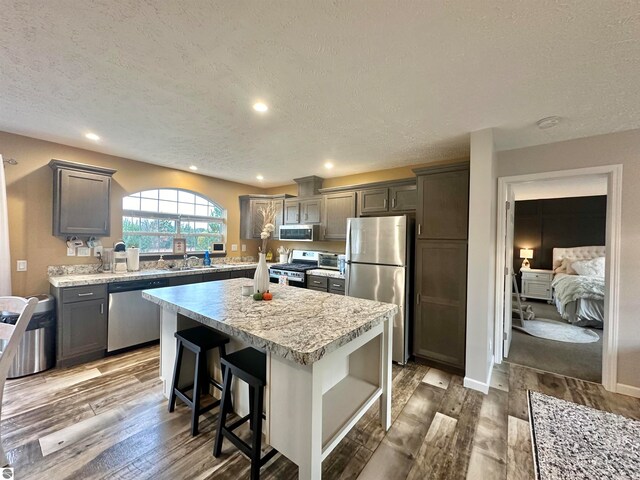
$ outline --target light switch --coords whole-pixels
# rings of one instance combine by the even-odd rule
[[[76,248],[74,247],[67,247],[67,256],[76,256]]]
[[[17,271],[27,271],[27,260],[18,260],[17,263]]]
[[[238,250],[238,245],[236,244],[232,244],[231,247],[231,251],[235,252],[236,251]]]
[[[246,252],[247,251],[246,244],[242,244],[241,248],[242,250],[242,252]]]
[[[89,247],[78,247],[77,250],[77,256],[86,257],[90,256],[91,250]]]

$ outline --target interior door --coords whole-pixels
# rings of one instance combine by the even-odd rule
[[[513,265],[515,201],[515,196],[512,188],[509,184],[507,187],[506,219],[505,232],[505,249],[504,256],[505,260],[504,299],[503,325],[504,331],[503,337],[504,341],[503,350],[503,357],[508,357],[510,346],[512,339],[512,310],[514,269]]]

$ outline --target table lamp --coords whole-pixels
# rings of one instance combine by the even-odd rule
[[[529,259],[533,259],[533,249],[525,248],[521,249],[520,250],[520,258],[524,259],[522,263],[522,264],[521,268],[525,269],[529,269],[530,268],[530,264]]]

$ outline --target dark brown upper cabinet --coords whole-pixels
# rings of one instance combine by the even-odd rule
[[[53,171],[53,235],[58,236],[74,235],[93,236],[110,236],[110,194],[112,177],[116,170],[53,159],[49,164]]]
[[[459,240],[467,238],[468,222],[468,205],[469,173],[468,164],[462,164],[428,174],[418,174],[418,199],[416,223],[417,235],[418,239],[434,239]]]
[[[358,193],[358,210],[359,216],[372,214],[385,213],[389,211],[389,188],[375,188],[373,189],[360,190]]]
[[[244,195],[239,197],[240,203],[240,239],[260,239],[260,235],[262,227],[262,217],[260,214],[260,208],[273,203],[276,211],[275,225],[275,230],[272,237],[274,239],[279,239],[279,227],[283,224],[284,218],[284,201],[291,195]]]
[[[417,204],[417,189],[416,185],[403,185],[401,186],[394,186],[389,188],[390,204],[390,211],[395,212],[412,211],[416,210]]]
[[[322,219],[322,197],[315,197],[311,198],[306,198],[302,199],[298,198],[288,199],[284,201],[284,220],[285,224],[314,224],[321,223]]]
[[[322,236],[322,240],[346,240],[347,226],[347,219],[355,217],[356,211],[356,192],[341,192],[341,193],[324,194],[324,214]]]

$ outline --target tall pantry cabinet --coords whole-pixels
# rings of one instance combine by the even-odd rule
[[[414,353],[416,357],[460,373],[464,373],[466,337],[466,301],[469,177],[469,162],[416,169],[418,197],[416,219],[414,347]]]

